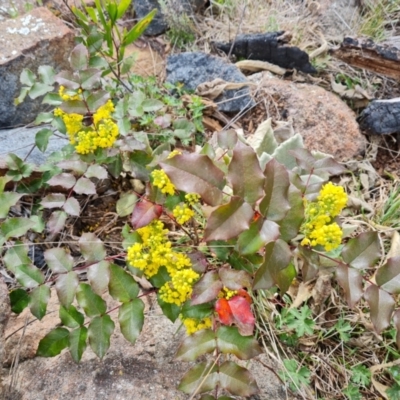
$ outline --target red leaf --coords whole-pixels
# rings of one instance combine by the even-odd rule
[[[131,223],[134,230],[138,229],[142,227],[146,226],[154,220],[159,218],[162,213],[162,206],[145,200],[136,204],[131,217]]]
[[[252,303],[252,299],[248,292],[244,289],[239,289],[237,292],[237,296],[243,297],[251,306]]]
[[[220,298],[222,299],[218,299],[215,305],[215,309],[218,314],[220,322],[224,325],[230,325],[234,322],[234,318],[229,304],[227,300],[224,298]]]
[[[252,312],[248,299],[239,295],[236,295],[228,301],[231,312],[233,315],[235,323],[237,326],[241,335],[246,336],[252,335],[254,329],[255,323],[255,319]]]

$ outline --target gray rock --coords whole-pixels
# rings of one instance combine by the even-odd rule
[[[28,68],[36,74],[40,65],[49,65],[54,67],[57,72],[69,68],[68,57],[74,45],[74,33],[61,20],[56,17],[46,8],[38,8],[23,16],[15,19],[0,21],[0,128],[9,128],[23,125],[32,122],[42,108],[42,96],[33,100],[28,98],[18,106],[14,106],[14,98],[18,97],[21,88],[20,75],[24,68]]]
[[[220,58],[199,52],[193,53],[188,52],[175,55],[168,57],[166,69],[167,73],[167,81],[173,83],[182,83],[186,89],[195,90],[199,84],[212,81],[217,78],[220,78],[227,82],[237,82],[235,83],[247,82],[246,78],[235,65],[228,63]],[[219,110],[225,112],[238,112],[253,106],[255,104],[252,98],[248,86],[240,89],[228,90],[214,100],[218,105]]]
[[[44,128],[44,126],[31,128],[20,128],[5,130],[0,130],[0,166],[8,153],[13,153],[23,159],[27,157],[26,161],[38,165],[44,164],[49,155],[56,151],[60,150],[69,143],[67,137],[64,138],[53,135],[50,139],[46,152],[44,154],[37,148],[31,151],[35,141],[36,132]]]

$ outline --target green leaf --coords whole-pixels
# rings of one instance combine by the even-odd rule
[[[222,281],[220,279],[217,271],[208,271],[193,287],[192,297],[191,304],[196,305],[211,302],[209,301],[215,300],[223,285]]]
[[[2,218],[6,218],[8,214],[11,207],[16,205],[18,201],[25,194],[21,194],[13,192],[3,192],[5,193],[0,193],[0,219]]]
[[[48,302],[50,298],[50,288],[45,285],[40,285],[34,289],[30,294],[30,309],[32,314],[39,320],[40,320],[45,316]]]
[[[129,7],[132,1],[133,0],[121,0],[118,5],[118,8],[117,17],[115,18],[119,19],[124,15],[126,11]]]
[[[259,157],[264,153],[268,154],[272,154],[278,146],[271,124],[271,118],[268,119],[260,124],[254,134],[246,138],[248,143],[253,147]]]
[[[106,291],[109,283],[110,275],[110,271],[109,267],[111,262],[103,260],[97,263],[91,265],[87,270],[87,277],[92,288],[96,293],[100,295]]]
[[[75,307],[76,306],[71,305],[67,308],[61,305],[60,304],[59,312],[59,316],[63,324],[64,325],[70,328],[76,328],[84,324],[84,315],[78,311]]]
[[[354,307],[361,298],[363,294],[363,289],[362,284],[363,278],[359,271],[353,268],[349,267],[345,265],[339,264],[336,270],[336,277],[339,284],[341,286],[345,293],[346,300],[350,308],[354,308]]]
[[[279,288],[281,292],[282,295],[285,294],[293,282],[297,275],[297,272],[295,267],[291,262],[287,267],[276,272],[273,276],[274,281]]]
[[[132,213],[138,200],[138,197],[133,193],[125,192],[120,194],[120,197],[117,202],[116,205],[117,214],[121,217],[124,217]]]
[[[237,249],[239,253],[245,255],[257,253],[260,249],[268,243],[272,241],[276,241],[280,237],[279,226],[275,222],[261,219],[256,221],[252,222],[249,229],[241,233],[239,236],[237,244]]]
[[[84,175],[86,176],[84,177],[90,178],[94,177],[100,180],[106,179],[108,178],[108,174],[106,169],[103,167],[97,164],[92,164],[94,165],[90,165]]]
[[[38,69],[38,74],[40,77],[43,83],[50,85],[52,85],[54,84],[55,72],[53,67],[52,66],[44,65],[40,65]]]
[[[292,255],[289,247],[287,243],[279,239],[275,242],[268,243],[265,248],[264,262],[257,271],[254,280],[253,289],[268,289],[277,283],[277,277],[280,271],[287,267],[289,265]]]
[[[286,382],[289,382],[289,386],[291,390],[296,391],[300,390],[302,385],[309,386],[310,384],[310,371],[304,366],[299,368],[296,360],[292,359],[286,359],[282,361],[286,370],[279,372],[279,376]]]
[[[110,93],[107,91],[103,90],[99,90],[91,93],[86,100],[90,111],[94,112],[98,110],[98,108],[105,104],[110,97]]]
[[[238,141],[234,149],[232,159],[230,163],[227,178],[230,182],[232,184],[233,194],[244,200],[248,203],[252,205],[263,196],[263,184],[265,180],[264,174],[262,173],[256,153],[254,151],[251,147],[244,144],[240,141]],[[251,179],[247,179],[244,177],[251,177]]]
[[[194,394],[195,392],[200,394],[211,390],[215,388],[219,383],[218,369],[217,366],[210,362],[201,362],[192,367],[183,377],[178,387],[178,389],[188,394]]]
[[[45,196],[40,203],[43,207],[48,208],[58,208],[62,207],[66,200],[66,198],[64,194],[58,193],[52,193]]]
[[[15,289],[10,292],[10,299],[11,309],[13,313],[19,314],[27,307],[30,301],[30,299],[29,294],[25,291],[27,290],[19,289]]]
[[[225,130],[225,129],[218,132],[217,131],[217,136],[218,146],[222,148],[224,150],[233,150],[238,140],[238,138],[237,134],[235,130],[231,129]]]
[[[160,298],[158,294],[157,295],[157,299],[158,303],[161,308],[163,313],[171,322],[175,322],[176,320],[179,316],[181,309],[182,308],[176,305],[177,304],[166,303]]]
[[[221,387],[225,389],[233,395],[246,397],[257,394],[259,390],[257,386],[256,382],[249,371],[245,368],[241,367],[235,363],[231,361],[225,361],[219,368],[219,375],[220,383]]]
[[[73,271],[71,271],[66,274],[62,274],[58,276],[55,286],[59,300],[64,307],[69,307],[74,299],[77,287],[78,287],[79,281],[77,274]]]
[[[126,46],[130,44],[140,37],[143,34],[147,27],[153,19],[157,12],[157,9],[153,9],[152,11],[143,18],[123,37],[122,46]]]
[[[76,183],[76,178],[70,173],[62,173],[55,175],[50,179],[46,182],[51,186],[60,186],[64,188],[69,189],[73,187]],[[54,196],[57,196],[61,198],[63,197],[65,200],[65,196],[61,194],[54,194]],[[52,194],[48,195],[52,197]]]
[[[17,266],[24,264],[28,265],[32,263],[31,259],[28,256],[28,246],[20,241],[16,241],[13,247],[9,248],[3,258],[5,264],[8,269],[15,274],[15,270]]]
[[[63,248],[59,247],[55,248],[49,249],[44,252],[44,257],[49,268],[55,273],[63,273],[71,271],[73,267],[74,263],[72,256]]]
[[[132,344],[134,344],[140,333],[142,329],[144,321],[144,304],[142,300],[136,298],[130,302],[122,304],[119,310],[118,318],[119,320],[121,331],[126,340],[128,340]]]
[[[225,184],[224,173],[214,165],[211,159],[204,155],[200,155],[195,153],[178,155],[159,164],[167,174],[176,188],[189,193],[198,193],[206,203],[212,206],[216,206],[220,204],[222,200],[222,190]]]
[[[46,357],[53,357],[61,353],[62,350],[68,347],[69,341],[68,339],[69,335],[69,330],[60,327],[53,330],[46,335],[39,343],[38,349],[36,353],[37,356]]]
[[[312,335],[314,331],[315,323],[312,318],[312,312],[310,308],[305,304],[300,310],[293,308],[289,309],[286,318],[286,326],[290,329],[294,330],[297,337],[299,338],[305,335],[305,334]]]
[[[142,104],[143,110],[146,112],[154,112],[159,110],[163,108],[164,107],[164,103],[162,101],[155,99],[145,99]]]
[[[35,82],[34,84],[29,91],[29,96],[31,99],[35,99],[46,94],[47,93],[53,90],[53,86],[38,82]]]
[[[303,140],[301,135],[297,133],[289,139],[282,143],[277,147],[272,155],[272,158],[276,159],[279,163],[284,165],[287,169],[292,170],[296,167],[297,163],[295,157],[291,153],[291,151],[304,147]]]
[[[0,224],[0,233],[3,234],[6,240],[13,237],[20,237],[26,234],[28,230],[32,228],[36,224],[28,218],[20,217],[13,217],[7,219]]]
[[[20,78],[20,82],[25,85],[30,87],[35,83],[37,78],[36,77],[34,73],[30,70],[26,68],[24,68],[21,73]]]
[[[98,316],[92,319],[88,329],[88,334],[89,342],[90,346],[96,355],[101,359],[103,358],[107,351],[110,345],[110,337],[114,330],[115,326],[109,315],[105,315],[101,316]]]
[[[127,272],[121,267],[111,263],[110,268],[110,272],[109,291],[111,296],[115,299],[122,302],[127,302],[136,298],[139,292],[139,287],[132,275]]]
[[[212,302],[200,304],[198,305],[192,305],[190,299],[183,304],[181,311],[181,314],[183,318],[187,318],[202,319],[211,315],[214,311],[214,305]]]
[[[249,228],[251,220],[254,216],[254,212],[250,204],[246,203],[240,198],[236,196],[232,196],[230,202],[215,209],[210,215],[207,221],[207,224],[204,233],[204,241],[219,240],[228,240],[235,237],[245,230]]]
[[[361,269],[372,268],[380,257],[380,246],[378,234],[377,232],[364,232],[366,233],[361,233],[358,237],[350,239],[343,249],[341,254],[344,261],[349,264],[354,268]]]
[[[87,262],[102,261],[106,256],[106,251],[103,242],[92,233],[84,233],[81,237],[79,241],[80,250],[83,256]]]
[[[223,267],[218,269],[218,273],[222,282],[223,286],[232,290],[238,290],[244,288],[252,288],[252,277],[247,272],[242,270],[238,271],[230,268]]]
[[[76,294],[77,300],[79,304],[84,310],[85,314],[90,317],[94,317],[105,313],[107,308],[106,303],[102,298],[93,291],[90,285],[84,283],[80,283],[78,287]]]
[[[58,233],[64,228],[68,215],[63,211],[54,211],[48,220],[47,225],[48,230],[53,234],[57,234]]]
[[[74,216],[79,216],[81,210],[80,205],[77,199],[73,197],[71,197],[67,199],[63,206],[64,211],[69,215]]]
[[[82,70],[79,72],[79,76],[82,88],[88,90],[92,89],[98,84],[102,74],[101,70],[100,70],[96,68],[87,68],[89,69]]]
[[[47,148],[49,140],[49,138],[53,135],[53,131],[52,130],[47,128],[42,129],[36,133],[35,139],[35,143],[38,148],[41,152],[45,152]]]
[[[88,108],[85,102],[81,100],[70,100],[63,102],[60,106],[61,110],[69,114],[77,114],[84,115],[88,112]]]
[[[267,163],[264,173],[265,177],[265,186],[264,184],[265,195],[259,206],[260,212],[267,219],[275,221],[279,221],[283,219],[290,208],[288,197],[288,192],[290,184],[288,172],[286,168],[273,159]]]
[[[45,279],[44,275],[39,269],[32,265],[19,265],[15,267],[14,273],[16,278],[20,284],[26,288],[34,288],[44,283]]]
[[[176,355],[176,359],[182,361],[195,361],[199,357],[203,355],[208,354],[212,352],[216,349],[216,338],[215,334],[212,330],[208,329],[202,329],[189,336],[187,336],[179,347]]]
[[[395,302],[391,295],[374,285],[370,285],[366,290],[364,294],[364,298],[365,298],[370,307],[370,317],[373,324],[378,334],[382,332],[386,328],[390,325],[390,322],[395,305]]]
[[[84,69],[88,67],[88,60],[89,56],[87,48],[82,44],[78,44],[72,51],[70,55],[70,64],[73,71],[83,70]]]
[[[87,195],[96,194],[96,189],[95,184],[89,179],[84,177],[80,177],[77,181],[74,187],[73,186],[73,191],[78,194],[85,194]]]
[[[378,285],[384,290],[390,293],[395,294],[400,294],[400,256],[396,256],[388,259],[386,263],[381,267],[377,271],[375,278]]]
[[[74,330],[69,333],[69,347],[70,353],[74,361],[78,363],[80,361],[84,351],[85,351],[87,345],[86,344],[88,334],[88,330],[85,326],[81,326]]]
[[[239,333],[238,328],[234,327],[224,326],[220,326],[217,331],[217,347],[219,351],[225,354],[233,354],[237,357],[242,360],[247,360],[257,356],[262,353],[262,349],[258,344],[256,338],[248,336],[243,336]]]
[[[88,167],[87,163],[84,162],[79,160],[65,160],[57,163],[58,167],[63,169],[64,170],[70,170],[74,172],[79,175],[83,174],[87,171]]]

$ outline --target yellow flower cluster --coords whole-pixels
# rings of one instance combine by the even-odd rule
[[[174,150],[168,155],[167,159],[170,159],[176,156],[177,155],[183,154],[182,153],[182,152],[178,150]]]
[[[191,296],[193,285],[200,276],[191,268],[192,264],[190,258],[186,255],[172,250],[172,244],[167,238],[168,230],[164,229],[163,223],[158,220],[154,220],[148,225],[137,230],[137,231],[143,243],[135,243],[127,249],[127,261],[131,266],[142,270],[147,278],[150,278],[158,273],[159,267],[165,266],[171,279],[161,287],[159,292],[161,299],[165,302],[175,304],[179,306],[187,300]]]
[[[195,214],[193,210],[189,208],[190,207],[186,204],[181,204],[183,203],[179,204],[173,209],[172,213],[178,223],[182,225],[191,219]]]
[[[228,300],[237,294],[237,291],[235,290],[231,290],[226,287],[222,287],[224,288],[218,293],[218,298],[224,298]]]
[[[98,148],[107,148],[112,147],[119,134],[118,126],[111,120],[111,114],[114,110],[114,106],[111,100],[108,100],[107,103],[100,107],[93,116],[93,125],[86,127],[83,124],[83,116],[79,114],[67,114],[59,108],[54,110],[54,116],[61,117],[66,127],[67,133],[70,139],[70,144],[75,145],[76,151],[80,154],[86,154],[94,152]]]
[[[80,100],[81,98],[82,89],[78,89],[77,93],[73,94],[66,93],[66,89],[65,87],[61,85],[59,88],[59,95],[64,101],[75,100]]]
[[[202,319],[188,318],[183,318],[181,314],[180,317],[181,320],[186,329],[188,335],[190,335],[198,331],[203,329],[207,329],[212,327],[212,321],[210,317],[207,317]]]
[[[188,204],[192,206],[200,201],[201,196],[199,194],[195,193],[189,193],[185,195],[185,200]]]
[[[174,186],[167,175],[164,170],[155,170],[153,171],[152,171],[151,175],[153,179],[153,185],[157,187],[161,190],[161,192],[165,194],[174,195],[175,191],[175,187]]]
[[[337,216],[338,216],[347,203],[347,195],[342,187],[336,186],[330,182],[324,185],[320,192],[316,202],[309,202],[305,201],[305,221],[301,227],[301,231],[305,237],[300,244],[315,246],[320,245],[324,247],[327,252],[335,249],[340,245],[342,237],[342,231],[336,222],[330,222]]]

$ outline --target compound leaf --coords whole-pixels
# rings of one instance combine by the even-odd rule
[[[20,289],[15,289],[10,292],[10,303],[12,312],[19,314],[27,307],[30,301],[30,298],[28,293],[24,290],[19,288]]]
[[[45,278],[43,274],[39,269],[32,265],[27,264],[23,264],[17,266],[14,271],[15,276],[19,283],[26,288],[34,288],[41,284],[45,282]]]
[[[63,306],[68,308],[71,304],[75,296],[76,290],[79,284],[79,280],[77,275],[75,271],[71,271],[66,274],[62,274],[58,276],[55,286],[58,297],[60,302]]]
[[[241,367],[235,363],[231,361],[225,361],[219,368],[219,378],[221,386],[233,395],[246,397],[257,394],[259,390],[257,386],[256,382],[249,371],[245,368]]]
[[[131,344],[134,344],[140,333],[142,329],[144,321],[144,304],[142,300],[137,298],[129,302],[122,304],[120,308],[118,317],[122,334]]]
[[[210,362],[201,362],[192,367],[183,377],[178,387],[178,389],[188,394],[199,393],[203,393],[211,390],[215,388],[219,383],[219,376],[217,366]]]
[[[344,261],[349,264],[353,267],[358,269],[362,269],[369,268],[373,267],[380,256],[380,247],[379,240],[377,232],[364,232],[366,233],[361,233],[358,237],[350,239],[348,243],[344,247],[341,254]]]
[[[191,304],[196,305],[208,302],[214,300],[223,286],[218,274],[217,271],[208,271],[193,287],[192,297]]]
[[[77,300],[79,304],[84,310],[85,314],[90,317],[94,317],[106,313],[106,302],[98,295],[92,290],[91,286],[85,283],[81,283],[78,287],[76,294]]]
[[[110,268],[110,272],[109,291],[111,296],[115,299],[121,302],[127,302],[136,298],[139,292],[139,287],[132,275],[127,272],[121,267],[111,263]]]
[[[50,288],[45,285],[40,285],[34,289],[30,294],[30,309],[32,314],[39,320],[40,320],[45,316],[48,302],[50,298]]]
[[[185,339],[178,349],[176,357],[178,360],[185,361],[195,361],[199,357],[205,354],[211,353],[215,350],[216,346],[216,341],[215,334],[212,330],[208,329],[202,329],[187,337]]]
[[[68,253],[67,253],[65,249],[60,247],[56,248],[49,249],[44,252],[44,257],[47,264],[50,269],[55,273],[63,273],[71,271],[73,267],[74,262],[72,256]]]
[[[110,269],[109,271],[110,262],[104,260],[90,266],[87,270],[87,277],[91,285],[94,292],[100,295],[107,289],[109,283],[110,275]]]
[[[93,233],[83,233],[79,241],[80,250],[82,254],[86,261],[91,262],[100,261],[104,259],[106,255],[106,251],[103,242]]]
[[[105,315],[101,316],[97,316],[93,318],[89,326],[88,331],[89,344],[96,355],[101,359],[103,358],[107,351],[110,345],[110,339],[111,335],[114,331],[115,325],[109,315]]]
[[[75,307],[76,306],[71,305],[67,308],[61,305],[60,304],[59,315],[59,316],[63,324],[64,325],[70,328],[76,328],[84,324],[84,315],[78,311]]]
[[[68,339],[69,335],[69,331],[64,328],[58,327],[47,334],[39,343],[38,349],[36,353],[37,356],[48,357],[53,357],[61,353],[62,350],[68,347],[69,342]]]
[[[87,346],[88,329],[84,326],[81,326],[73,330],[69,333],[69,349],[71,356],[76,363],[80,361],[83,354]]]

